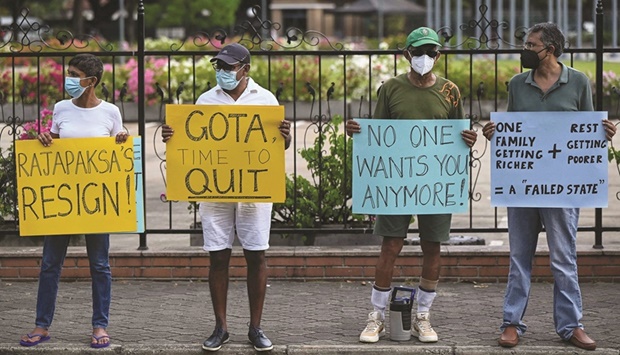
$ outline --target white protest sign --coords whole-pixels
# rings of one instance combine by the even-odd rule
[[[608,145],[602,120],[607,118],[607,112],[491,112],[491,119],[497,127],[491,141],[491,205],[513,207],[607,207],[608,191]]]

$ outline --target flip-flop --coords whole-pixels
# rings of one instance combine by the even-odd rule
[[[104,348],[109,346],[110,344],[110,336],[108,335],[102,335],[98,337],[96,335],[92,334],[92,338],[93,338],[98,342],[93,343],[91,340],[91,345],[90,343],[91,348]],[[104,343],[99,343],[99,340],[104,338],[108,338],[108,342]]]
[[[31,341],[20,340],[20,345],[27,347],[38,345],[38,344],[49,340],[52,338],[49,336],[45,336],[41,334],[35,333],[37,334],[26,334],[29,340],[33,339],[31,338],[39,337],[39,339],[35,341]]]

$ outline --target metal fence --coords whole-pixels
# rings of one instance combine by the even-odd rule
[[[56,101],[67,97],[62,88],[68,60],[77,52],[90,52],[101,57],[107,65],[98,96],[120,107],[126,126],[135,125],[143,146],[142,158],[145,193],[146,231],[140,234],[138,249],[148,249],[147,236],[151,234],[184,234],[196,232],[198,219],[195,204],[167,201],[165,197],[165,146],[159,137],[159,129],[165,120],[165,105],[195,102],[198,96],[214,84],[214,72],[208,61],[224,45],[237,41],[252,51],[252,69],[250,74],[259,84],[273,92],[286,109],[286,117],[295,124],[292,147],[286,153],[288,162],[287,203],[274,205],[272,232],[286,234],[305,234],[310,240],[318,231],[338,234],[371,233],[372,217],[351,215],[350,168],[351,142],[344,134],[342,118],[371,117],[377,92],[383,80],[409,69],[402,57],[402,45],[382,50],[348,50],[342,43],[333,43],[321,33],[293,28],[285,30],[285,38],[264,37],[281,25],[259,18],[260,9],[255,8],[254,16],[235,27],[235,31],[200,32],[184,41],[172,41],[166,49],[151,49],[144,30],[145,9],[143,0],[138,2],[137,50],[120,50],[89,36],[76,36],[67,31],[57,31],[37,23],[28,23],[28,10],[23,10],[18,24],[1,28],[5,42],[0,42],[0,58],[5,68],[0,79],[1,124],[0,211],[7,220],[0,235],[15,233],[18,226],[15,197],[15,178],[10,151],[13,142],[28,130],[31,123],[42,124],[35,120]],[[507,80],[516,72],[505,72],[498,62],[513,59],[519,72],[518,59],[526,29],[519,29],[508,38],[501,37],[509,25],[489,18],[484,4],[477,18],[462,25],[458,29],[440,28],[438,32],[445,41],[437,71],[460,86],[468,118],[478,133],[491,111],[502,111],[505,106]],[[489,186],[481,178],[490,153],[484,142],[471,150],[470,208],[467,214],[455,217],[452,232],[466,234],[507,232],[500,224],[502,211],[488,206]],[[596,48],[567,48],[563,60],[570,67],[578,59],[595,60],[596,68],[593,78],[596,110],[608,110],[611,118],[619,117],[620,87],[604,88],[605,58],[620,55],[620,49],[603,47],[603,2],[599,0],[596,15]],[[595,248],[603,248],[603,233],[620,231],[620,221],[614,213],[595,208],[580,224],[579,231],[595,233]],[[616,181],[620,172],[612,169],[609,179]],[[463,43],[453,43],[458,30]],[[610,204],[617,203],[620,193],[612,191],[616,198]]]

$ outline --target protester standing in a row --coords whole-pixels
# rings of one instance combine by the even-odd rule
[[[116,143],[124,143],[129,136],[123,127],[121,114],[117,106],[96,97],[95,88],[100,82],[103,72],[103,62],[97,57],[90,54],[78,54],[69,61],[65,83],[65,89],[72,98],[58,102],[54,107],[51,131],[39,134],[37,139],[46,147],[52,144],[54,139],[96,137],[116,137]],[[22,337],[19,343],[23,346],[33,346],[50,339],[49,327],[51,326],[54,315],[60,276],[66,254],[70,236],[45,236],[38,290],[35,327],[33,331]],[[91,347],[102,348],[110,345],[110,337],[106,330],[108,326],[111,297],[111,274],[109,260],[109,234],[92,234],[85,236],[86,246],[92,280],[92,293],[93,303]]]
[[[373,119],[463,119],[464,115],[460,92],[454,83],[433,73],[432,69],[441,55],[439,51],[440,44],[437,32],[424,26],[411,31],[407,39],[404,57],[410,64],[410,70],[386,81],[380,89]],[[430,309],[437,294],[436,290],[439,281],[441,264],[440,255],[441,242],[449,240],[451,221],[451,214],[418,214],[417,219],[420,232],[420,243],[423,254],[423,264],[418,288],[416,293],[417,307],[412,323],[412,334],[422,342],[438,342],[438,336],[430,322]],[[391,284],[395,262],[404,244],[412,217],[411,215],[377,215],[373,233],[383,237],[381,252],[376,265],[375,278],[371,294],[371,302],[373,309],[368,316],[366,328],[360,333],[359,341],[374,343],[385,333],[385,313],[392,288]],[[477,134],[472,130],[466,130],[461,133],[463,141],[471,148],[476,141]],[[346,124],[346,132],[350,135],[361,132],[360,126],[355,120],[348,120]]]
[[[527,328],[523,320],[529,299],[532,265],[537,245],[538,236],[544,226],[546,231],[551,267],[554,278],[554,321],[557,334],[564,340],[582,349],[592,350],[596,349],[596,343],[585,332],[582,323],[582,299],[578,280],[576,243],[579,215],[579,208],[567,208],[507,207],[510,254],[510,267],[504,303],[503,320],[500,329],[502,333],[498,341],[502,347],[515,347]],[[521,58],[522,66],[531,70],[514,76],[509,83],[508,112],[542,111],[593,111],[592,92],[588,78],[582,73],[565,65],[557,59],[564,51],[565,37],[554,23],[539,23],[529,29]],[[616,128],[609,120],[603,120],[607,139],[611,139],[616,133]],[[495,125],[491,120],[483,128],[483,135],[490,140],[495,132]]]
[[[260,327],[267,285],[267,274],[265,256],[265,251],[269,246],[272,203],[220,202],[202,202],[199,206],[204,238],[204,250],[209,252],[210,261],[209,278],[209,285],[215,318],[215,328],[212,334],[203,344],[203,350],[216,351],[229,341],[228,325],[226,319],[227,297],[229,277],[228,273],[233,241],[236,234],[242,246],[247,264],[247,285],[250,308],[250,318],[248,336],[256,351],[267,351],[273,349],[273,345]],[[211,61],[215,69],[217,86],[199,96],[196,104],[227,105],[278,105],[278,101],[272,93],[258,85],[248,75],[250,71],[250,52],[237,42],[223,47]],[[285,140],[285,149],[290,145],[290,123],[285,120],[280,123],[280,131]],[[162,129],[162,138],[165,143],[173,138],[174,132],[170,126],[164,125]]]

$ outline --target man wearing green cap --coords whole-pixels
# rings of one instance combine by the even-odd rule
[[[380,89],[373,119],[464,119],[464,114],[459,89],[453,82],[432,73],[433,66],[441,55],[438,50],[441,45],[437,33],[430,28],[421,27],[414,30],[409,34],[403,54],[411,66],[411,70],[386,81]],[[423,253],[423,267],[417,292],[417,309],[411,330],[412,334],[422,342],[436,342],[439,338],[430,323],[430,309],[435,297],[440,273],[440,243],[449,239],[451,214],[417,215],[421,248]],[[377,215],[373,233],[383,236],[381,251],[376,267],[375,280],[371,295],[371,302],[374,309],[368,316],[367,325],[360,335],[360,342],[377,342],[381,336],[385,334],[384,319],[390,293],[394,264],[404,244],[412,215]],[[465,130],[461,132],[462,140],[470,147],[474,145],[477,135],[473,130]],[[361,131],[360,125],[353,120],[348,120],[346,126],[347,133],[351,135]]]

